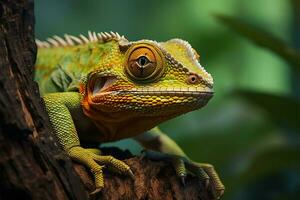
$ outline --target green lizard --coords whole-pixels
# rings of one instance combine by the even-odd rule
[[[44,41],[37,40],[38,51],[35,72],[35,78],[39,85],[52,126],[61,146],[71,159],[83,164],[90,169],[94,176],[96,189],[93,193],[99,192],[104,186],[102,168],[106,166],[122,174],[128,175],[135,178],[128,165],[114,157],[101,155],[100,150],[84,148],[80,145],[87,142],[102,143],[132,137],[146,148],[154,151],[146,151],[145,155],[153,159],[168,159],[173,163],[175,171],[184,183],[188,171],[200,177],[204,182],[206,186],[211,183],[214,189],[215,197],[219,198],[224,192],[224,187],[212,165],[194,162],[189,159],[176,143],[160,131],[156,126],[162,122],[180,115],[203,107],[213,95],[213,78],[198,62],[199,56],[189,43],[180,39],[174,39],[164,42],[158,42],[150,40],[142,40],[130,42],[118,33],[101,33],[89,32],[87,37],[82,35],[78,37],[66,34],[63,38],[55,36]]]

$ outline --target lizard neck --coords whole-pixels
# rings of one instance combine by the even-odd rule
[[[162,122],[173,117],[173,116],[141,116],[134,113],[129,113],[129,111],[115,112],[110,112],[104,111],[100,109],[95,109],[88,105],[90,104],[83,103],[82,105],[84,114],[90,118],[97,127],[101,133],[101,136],[99,136],[99,140],[102,142],[114,141],[135,136],[144,132],[156,126]]]

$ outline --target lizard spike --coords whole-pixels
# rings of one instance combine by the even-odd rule
[[[117,37],[115,33],[111,31],[110,34],[112,37],[116,38]]]
[[[75,36],[71,35],[69,35],[70,39],[72,40],[78,44],[83,44],[83,41],[79,38]]]
[[[47,38],[47,41],[52,45],[56,47],[60,46],[59,45],[59,43],[55,40],[51,38]]]
[[[89,43],[89,39],[85,36],[81,34],[79,35],[83,42],[85,43]]]
[[[66,41],[68,45],[74,45],[74,43],[68,34],[65,34],[64,36]]]
[[[37,39],[35,39],[36,45],[39,47],[44,47],[44,45],[42,41]]]
[[[93,42],[94,40],[93,36],[91,31],[88,31],[88,38],[90,42]]]
[[[61,44],[63,46],[67,46],[67,42],[62,38],[56,35],[53,36],[53,37],[57,42],[58,40],[59,44]]]
[[[99,34],[101,38],[102,41],[104,41],[106,36],[102,33],[104,32],[100,32]]]
[[[104,32],[104,33],[107,37],[108,38],[112,37],[111,36],[108,32]]]
[[[102,38],[104,41],[107,40],[107,36],[102,32],[100,33],[102,37]]]
[[[48,42],[44,41],[42,42],[44,47],[47,48],[51,47],[51,46]]]
[[[120,42],[122,40],[128,41],[127,40],[124,36],[120,36],[120,34],[119,33],[110,31],[109,33],[107,32],[101,32],[96,34],[95,32],[93,33],[92,34],[94,39],[95,37],[94,41],[99,41],[97,40],[104,42],[111,40],[118,40]]]
[[[41,43],[42,41],[38,39],[35,39],[36,44],[37,43]]]
[[[97,32],[93,32],[93,35],[94,41],[98,41],[98,39],[96,33]]]
[[[101,41],[103,41],[102,35],[99,33],[97,33],[97,38]]]

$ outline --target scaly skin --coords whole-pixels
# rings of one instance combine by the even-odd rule
[[[107,166],[123,174],[134,176],[129,166],[123,162],[110,156],[101,156],[100,152],[94,149],[84,149],[79,142],[90,143],[102,143],[132,137],[142,144],[146,148],[157,152],[145,151],[145,156],[154,159],[165,159],[172,162],[177,174],[184,184],[187,173],[186,168],[191,172],[201,178],[207,186],[210,182],[214,189],[215,198],[220,198],[225,189],[213,167],[208,164],[202,164],[191,161],[174,141],[161,132],[156,126],[162,122],[177,116],[203,107],[212,96],[213,81],[211,75],[205,71],[198,61],[199,57],[195,50],[186,42],[179,39],[175,39],[160,43],[149,40],[143,40],[131,42],[115,33],[101,33],[97,35],[89,31],[89,37],[82,36],[78,37],[66,35],[64,39],[55,36],[46,42],[36,41],[39,46],[36,65],[36,80],[38,81],[52,126],[61,146],[72,159],[86,165],[94,174],[96,189],[93,193],[100,191],[104,186],[102,167]]]

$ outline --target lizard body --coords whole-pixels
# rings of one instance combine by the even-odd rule
[[[63,38],[56,36],[45,41],[37,40],[38,50],[35,79],[39,84],[50,120],[61,146],[72,159],[84,164],[91,169],[95,176],[96,192],[103,188],[102,166],[109,165],[118,170],[122,173],[132,175],[130,168],[123,162],[111,157],[98,155],[81,147],[80,142],[96,142],[100,143],[119,140],[125,138],[133,137],[145,147],[170,155],[176,171],[183,180],[187,173],[185,167],[194,172],[203,168],[201,176],[211,180],[216,190],[216,196],[221,196],[224,190],[223,186],[212,166],[206,164],[202,165],[189,160],[181,149],[168,137],[155,127],[162,122],[193,110],[203,107],[213,95],[213,77],[198,63],[199,56],[189,43],[180,39],[174,39],[164,42],[158,42],[150,40],[141,40],[130,43],[125,37],[113,32],[96,34],[89,31],[88,37],[82,36],[78,37],[67,35]]]

